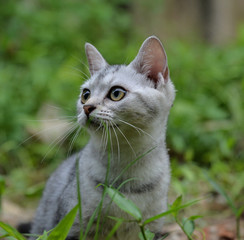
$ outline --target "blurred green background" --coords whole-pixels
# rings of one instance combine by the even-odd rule
[[[239,7],[232,8],[223,0],[221,9],[215,8],[207,1],[175,1],[83,0],[13,0],[5,1],[1,0],[0,15],[0,133],[0,192],[7,198],[24,205],[35,197],[39,198],[46,180],[55,167],[66,157],[71,145],[72,151],[78,151],[86,142],[88,137],[84,132],[72,143],[75,132],[59,140],[57,132],[50,130],[61,125],[58,134],[63,133],[76,110],[76,103],[80,85],[89,76],[84,50],[84,42],[90,42],[96,46],[109,63],[129,63],[135,56],[144,39],[153,34],[159,36],[163,43],[167,52],[172,80],[177,88],[177,96],[170,116],[167,136],[168,146],[172,164],[172,194],[178,195],[182,193],[190,198],[212,191],[201,173],[204,168],[222,185],[237,202],[241,203],[244,199],[244,49],[244,21]],[[55,122],[49,119],[60,119]],[[215,9],[209,14],[211,8]]]

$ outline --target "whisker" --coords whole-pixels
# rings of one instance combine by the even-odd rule
[[[75,56],[71,56],[75,59],[79,61],[77,62],[79,62],[84,66],[85,66],[89,73],[89,69],[87,65],[79,58]]]
[[[105,135],[106,137],[106,131],[105,127],[103,129],[101,141],[100,147],[103,154],[105,151],[105,146],[104,148],[105,142],[105,137],[106,139]],[[102,120],[101,125],[103,125],[104,127],[104,122]]]
[[[82,78],[83,81],[87,80],[86,76],[82,75],[83,74],[78,73],[71,71],[73,72],[69,72],[69,74],[71,74],[80,78]],[[71,67],[73,70],[77,70],[78,72],[78,69],[73,69],[75,68]]]
[[[106,151],[108,142],[108,135],[107,128],[108,130],[108,125],[107,121],[105,121],[106,125],[105,130],[105,143],[104,147],[105,147],[104,151]]]
[[[112,159],[111,157],[112,160],[114,156],[113,151],[113,146],[111,133],[111,129],[110,128],[111,124],[108,123],[108,131],[110,143],[111,149],[111,155]]]
[[[76,118],[76,116],[66,116],[62,117],[54,119],[32,119],[34,120],[28,119],[24,121],[33,122],[50,122],[54,121],[55,123],[55,121],[66,120],[72,120]]]
[[[56,146],[60,143],[62,143],[59,145],[61,146],[64,141],[71,135],[74,130],[78,127],[76,123],[74,126],[70,127],[70,128],[64,136],[60,138],[60,136],[55,139],[51,142],[50,146],[52,146],[46,153],[42,159],[41,162],[43,162],[47,156],[54,148]],[[57,149],[59,150],[60,147]]]
[[[87,80],[89,77],[86,73],[79,69],[75,67],[70,67],[73,69],[81,73],[82,75],[83,73],[83,77],[85,80],[84,76],[85,76]]]
[[[96,133],[103,125],[101,122],[99,126],[95,131]]]
[[[156,141],[150,134],[140,128],[137,127],[123,120],[119,119],[116,119],[119,121],[123,123],[132,127],[133,128],[140,134],[142,133],[148,136],[153,140]]]
[[[71,144],[70,144],[68,152],[67,157],[70,156],[75,140],[78,138],[81,128],[81,127],[80,125],[74,136],[72,139]]]
[[[74,122],[63,122],[59,124],[58,124],[55,126],[49,127],[40,131],[39,131],[36,133],[32,135],[19,144],[18,147],[19,147],[28,141],[41,134],[42,133],[44,133],[52,129],[59,127],[63,125],[67,125],[67,126],[71,124],[74,124]]]
[[[112,128],[116,139],[117,144],[117,148],[118,154],[117,152],[118,158],[118,162],[120,162],[120,149],[119,140],[115,129],[113,125],[114,125],[113,121],[112,120],[110,121],[111,125]]]
[[[136,154],[132,146],[129,141],[124,134],[117,125],[115,125],[116,127],[122,135],[128,144],[135,156],[136,156]]]

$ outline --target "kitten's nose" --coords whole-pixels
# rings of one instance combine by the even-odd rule
[[[84,105],[83,107],[84,111],[87,116],[88,118],[90,114],[90,113],[97,108],[93,105]]]

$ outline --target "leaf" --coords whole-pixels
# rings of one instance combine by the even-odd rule
[[[180,195],[180,196],[176,198],[176,199],[171,206],[171,208],[176,208],[180,206],[182,202],[182,195]],[[174,217],[176,217],[178,213],[178,211],[172,213]]]
[[[2,206],[1,202],[2,200],[2,196],[5,190],[5,180],[0,174],[0,213],[1,211],[1,206],[2,208],[1,204]]]
[[[171,206],[170,210],[164,212],[160,214],[154,216],[144,221],[143,223],[144,227],[145,225],[150,223],[151,222],[161,218],[165,216],[179,211],[180,210],[193,205],[200,201],[201,200],[196,200],[192,201],[183,205],[181,205],[177,207],[173,208]]]
[[[153,240],[155,236],[156,235],[149,230],[147,228],[145,231],[145,235],[147,240]],[[139,235],[140,240],[144,240],[144,238],[142,232],[140,232]]]
[[[46,231],[44,231],[43,235],[40,236],[36,239],[39,240],[47,240],[48,238],[48,232]]]
[[[48,237],[48,240],[65,240],[74,222],[79,207],[77,203],[77,205],[59,222],[57,226],[53,229]]]
[[[21,235],[16,229],[7,224],[4,224],[6,223],[0,221],[0,227],[4,230],[10,235],[8,236],[11,236],[17,239],[18,240],[26,240],[26,238]]]
[[[106,191],[115,204],[122,210],[124,211],[133,217],[138,221],[141,221],[142,217],[142,215],[140,211],[136,205],[130,200],[128,199],[120,193],[115,189],[111,187],[107,187],[106,190]]]
[[[171,206],[171,208],[175,208],[180,206],[182,202],[182,195],[180,195],[180,196],[176,198],[176,199]]]
[[[244,204],[243,206],[239,208],[236,216],[238,219],[244,211]]]
[[[188,220],[193,220],[193,221],[199,218],[200,218],[204,217],[200,215],[195,215],[190,217],[189,216]]]
[[[183,224],[183,228],[186,233],[190,236],[192,236],[192,232],[193,233],[195,228],[195,224],[193,220],[186,219]]]
[[[220,185],[215,181],[210,176],[207,172],[208,171],[203,171],[204,175],[206,178],[216,191],[226,199],[227,203],[232,210],[235,215],[237,216],[238,212],[237,208],[236,208],[234,203],[232,199],[231,199]]]

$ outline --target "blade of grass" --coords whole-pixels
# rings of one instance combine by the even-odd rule
[[[76,172],[77,188],[77,195],[78,199],[79,213],[80,229],[80,239],[83,239],[83,228],[82,207],[82,202],[80,190],[80,177],[79,164],[79,160],[77,156],[76,163]]]
[[[97,207],[90,218],[88,224],[87,224],[85,232],[82,240],[85,240],[93,224],[95,220],[95,218],[99,210],[100,206],[98,205]]]
[[[180,210],[193,205],[200,201],[201,200],[195,200],[193,201],[192,201],[188,203],[182,205],[178,207],[172,208],[171,209],[167,211],[152,217],[144,221],[143,224],[144,226],[150,223],[151,222],[161,218],[172,213],[178,212]]]
[[[127,170],[131,167],[139,160],[148,154],[156,148],[158,146],[156,146],[150,149],[146,152],[139,156],[125,167],[121,172],[115,179],[112,183],[111,185],[113,186],[121,177]]]
[[[124,221],[122,220],[124,219],[120,219],[118,220],[117,220],[116,224],[114,226],[107,236],[105,240],[109,240],[115,233]]]
[[[76,217],[79,206],[77,204],[63,219],[59,222],[57,226],[53,229],[48,237],[48,240],[65,240],[74,222],[75,218]]]
[[[108,155],[108,159],[106,172],[105,181],[105,186],[108,186],[109,175],[110,171],[111,159],[110,153],[111,155],[110,143],[111,141],[109,132],[108,125],[105,124],[105,122],[102,122],[103,125],[108,136],[108,143],[107,147]],[[102,208],[106,193],[106,190],[104,186],[102,196],[99,206],[98,210],[98,214],[96,228],[96,233],[94,239],[97,240],[98,240],[100,224],[101,215],[102,211]]]
[[[0,226],[3,230],[7,232],[9,236],[16,238],[18,240],[26,240],[26,238],[19,233],[16,229],[9,225],[5,223],[0,221]]]
[[[0,236],[0,239],[6,239],[4,238],[11,236],[9,234],[5,234],[5,235]]]
[[[216,191],[226,199],[227,203],[232,210],[235,215],[237,216],[238,212],[237,208],[236,208],[234,203],[232,199],[228,196],[224,189],[213,179],[210,176],[207,172],[208,171],[203,171],[204,175],[208,181],[213,187]]]

